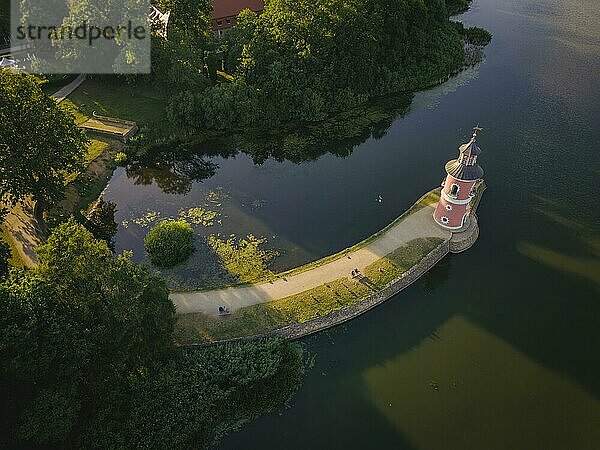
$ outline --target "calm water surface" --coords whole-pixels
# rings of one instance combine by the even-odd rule
[[[119,220],[129,220],[149,210],[174,215],[178,210],[209,203],[211,192],[222,194],[213,204],[223,214],[223,223],[211,232],[261,235],[285,252],[276,263],[283,267],[317,258],[345,247],[384,227],[424,192],[441,182],[444,162],[455,156],[458,145],[466,139],[474,122],[486,127],[479,140],[488,188],[479,210],[481,235],[476,245],[465,254],[449,257],[419,282],[374,311],[344,326],[305,340],[306,348],[315,354],[315,364],[289,408],[256,421],[223,441],[221,449],[562,449],[600,449],[600,214],[596,198],[600,173],[600,21],[597,0],[476,0],[471,11],[461,18],[467,23],[483,26],[495,35],[484,63],[437,88],[415,95],[410,112],[396,120],[382,137],[367,139],[344,158],[328,154],[301,164],[269,160],[258,166],[246,155],[213,159],[219,166],[214,176],[193,185],[187,195],[167,194],[155,184],[137,185],[121,170],[116,173],[105,196],[119,205]],[[140,238],[147,230],[132,224],[119,230],[117,248],[132,248],[140,259],[143,255]],[[201,269],[190,267],[188,275]],[[384,203],[374,201],[381,194]]]

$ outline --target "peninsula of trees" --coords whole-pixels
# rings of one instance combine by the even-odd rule
[[[467,0],[390,0],[269,0],[263,13],[258,15],[248,10],[242,11],[235,27],[227,32],[222,40],[214,40],[210,31],[210,5],[208,1],[184,0],[162,0],[163,7],[172,9],[172,21],[168,40],[156,39],[153,48],[153,74],[151,82],[163,85],[174,94],[168,99],[167,116],[172,126],[191,133],[207,129],[227,130],[252,127],[267,128],[294,121],[319,121],[378,96],[421,89],[442,80],[465,64],[464,43],[469,35],[468,30],[450,20],[450,14],[464,9]],[[486,44],[491,37],[485,30],[478,29],[484,35],[478,44]]]

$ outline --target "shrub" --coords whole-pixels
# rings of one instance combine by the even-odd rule
[[[156,225],[148,234],[145,239],[145,248],[149,255],[152,263],[160,267],[171,267],[184,261],[191,255],[194,250],[193,230],[190,224],[184,220],[163,220]]]
[[[115,163],[120,166],[125,166],[126,163],[128,158],[126,153],[122,152],[118,152],[115,156],[114,159]]]

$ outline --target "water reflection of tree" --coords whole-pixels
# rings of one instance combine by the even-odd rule
[[[376,99],[365,105],[339,114],[325,121],[317,123],[297,124],[269,132],[255,131],[234,136],[230,138],[230,142],[237,148],[250,156],[256,164],[260,164],[270,158],[280,161],[286,160],[297,163],[314,160],[325,154],[329,153],[340,157],[347,157],[353,152],[354,148],[363,143],[370,138],[379,139],[384,136],[395,119],[408,111],[412,97],[408,95],[399,95]]]
[[[125,171],[128,177],[134,179],[134,185],[149,185],[154,182],[165,192],[171,194],[185,194],[190,191],[194,182],[199,182],[213,176],[218,168],[217,164],[207,158],[205,153],[191,151],[180,145],[173,149],[167,149],[160,147],[153,148],[130,164]]]
[[[210,157],[218,156],[226,158],[233,156],[240,151],[250,156],[255,164],[261,164],[269,159],[299,163],[316,159],[328,153],[341,157],[349,157],[355,148],[370,138],[379,139],[384,136],[395,119],[405,114],[409,109],[412,97],[407,94],[376,99],[365,105],[337,115],[328,120],[318,123],[296,124],[275,130],[254,130],[215,139],[150,147],[145,152],[129,165],[126,171],[128,177],[133,178],[135,184],[147,185],[155,183],[166,193],[185,194],[189,192],[194,182],[199,182],[214,175],[219,167]]]

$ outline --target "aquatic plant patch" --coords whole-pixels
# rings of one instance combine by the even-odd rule
[[[221,223],[219,218],[221,214],[218,212],[199,207],[192,207],[192,208],[180,210],[177,217],[171,216],[165,218],[160,211],[155,211],[149,210],[141,216],[128,220],[123,220],[121,223],[124,228],[128,228],[132,223],[142,228],[146,228],[164,219],[171,220],[184,220],[193,225],[200,225],[204,227],[210,227]]]
[[[179,214],[179,218],[187,221],[192,224],[201,225],[205,227],[209,227],[214,225],[216,220],[220,215],[218,212],[212,211],[199,207],[195,207],[187,210],[180,210]]]
[[[251,234],[243,238],[236,240],[234,236],[224,239],[216,235],[212,235],[207,238],[207,242],[214,252],[218,255],[227,271],[237,278],[238,282],[253,282],[264,278],[271,273],[268,268],[269,264],[279,253],[274,250],[264,249],[263,245],[267,242],[266,238],[258,238]]]

